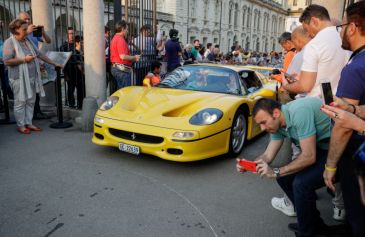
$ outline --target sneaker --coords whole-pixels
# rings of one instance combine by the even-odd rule
[[[335,206],[334,205],[333,212],[333,218],[334,220],[342,222],[345,221],[346,217],[346,213],[345,209],[341,209]]]
[[[274,197],[273,199],[272,197],[271,203],[274,208],[282,212],[286,215],[288,216],[295,217],[296,215],[296,213],[294,209],[294,206],[289,199],[284,197],[282,198],[278,198]]]

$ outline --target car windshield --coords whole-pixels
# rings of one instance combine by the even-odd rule
[[[230,69],[220,67],[204,66],[184,66],[176,69],[167,75],[163,81],[156,86],[161,87],[175,88],[177,89],[210,92],[222,93],[231,94],[240,94],[241,90],[239,85],[237,72]]]

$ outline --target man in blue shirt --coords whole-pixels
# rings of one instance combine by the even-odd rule
[[[360,193],[357,178],[354,172],[354,168],[355,164],[352,158],[357,149],[365,139],[365,137],[352,132],[353,130],[342,127],[336,123],[336,115],[334,119],[335,124],[332,131],[329,151],[326,163],[326,168],[323,176],[325,182],[328,187],[334,190],[335,175],[338,167],[344,202],[348,220],[352,228],[353,236],[365,236],[365,206],[361,204]],[[347,65],[343,68],[336,95],[348,103],[342,107],[353,114],[360,115],[360,109],[358,105],[365,105],[365,1],[359,1],[349,6],[346,10],[346,14],[341,25],[336,27],[341,30],[342,43],[342,47],[353,52]],[[365,130],[362,134],[365,135]]]
[[[171,39],[166,42],[165,47],[165,54],[167,58],[167,72],[170,72],[181,65],[180,62],[180,58],[182,54],[182,50],[179,41],[178,35],[178,31],[175,29],[171,29],[169,33],[170,38]]]
[[[320,111],[322,100],[314,97],[308,97],[282,105],[278,102],[265,98],[258,100],[253,109],[253,116],[256,123],[260,125],[261,129],[271,133],[271,140],[264,153],[255,159],[258,174],[270,178],[276,178],[278,183],[294,205],[296,210],[298,223],[293,223],[289,224],[289,229],[296,232],[297,236],[313,236],[316,234],[327,234],[331,231],[324,223],[316,206],[316,190],[325,186],[322,176],[326,159],[331,125],[330,119]],[[300,148],[301,152],[297,158],[284,166],[272,168],[268,165],[275,157],[283,144],[285,136],[290,138],[294,144]],[[238,171],[244,171],[240,165],[237,166]]]
[[[31,22],[30,15],[26,12],[20,12],[18,15],[18,19],[24,20],[28,23],[28,27],[27,34],[28,32],[27,39],[30,40],[35,46],[35,47],[39,49],[39,42],[44,42],[50,45],[51,41],[51,40],[49,36],[45,33],[44,28],[43,26],[37,26],[33,25]],[[38,92],[36,95],[36,99],[34,109],[34,114],[33,118],[36,119],[44,119],[48,118],[46,115],[41,112],[40,105],[40,98]],[[42,29],[42,36],[40,37],[34,37],[33,32],[37,30],[37,27],[41,27]]]

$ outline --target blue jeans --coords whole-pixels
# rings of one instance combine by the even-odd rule
[[[295,206],[297,214],[299,232],[299,236],[314,236],[317,230],[324,223],[320,216],[320,213],[316,207],[316,200],[317,196],[315,191],[320,188],[325,186],[323,174],[328,151],[317,148],[316,161],[313,165],[301,171],[294,174],[278,178],[277,181],[280,186]]]
[[[124,87],[131,86],[131,73],[129,72],[125,72],[118,69],[114,67],[111,68],[111,73],[113,77],[117,84],[117,89],[120,89]]]

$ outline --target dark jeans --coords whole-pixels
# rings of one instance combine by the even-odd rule
[[[125,72],[118,69],[114,67],[111,68],[111,73],[114,79],[117,83],[117,89],[120,89],[124,87],[131,86],[131,73],[129,72]]]
[[[66,81],[67,85],[68,105],[72,107],[75,107],[75,98],[74,94],[76,88],[77,100],[77,106],[80,110],[82,107],[82,103],[85,96],[85,85],[82,73],[81,71],[76,71],[74,75],[67,75]]]
[[[354,171],[354,163],[352,157],[353,155],[361,144],[361,141],[355,142],[350,140],[344,152],[338,165],[339,172],[340,176],[340,181],[342,188],[343,197],[345,206],[346,213],[346,217],[351,226],[354,237],[365,237],[365,207],[361,201],[358,180]]]
[[[299,229],[299,236],[314,236],[317,230],[324,223],[320,216],[320,213],[316,207],[316,190],[325,186],[323,176],[324,168],[328,151],[317,148],[317,159],[315,164],[301,171],[294,174],[278,178],[277,181],[280,186],[293,203],[296,209]]]

